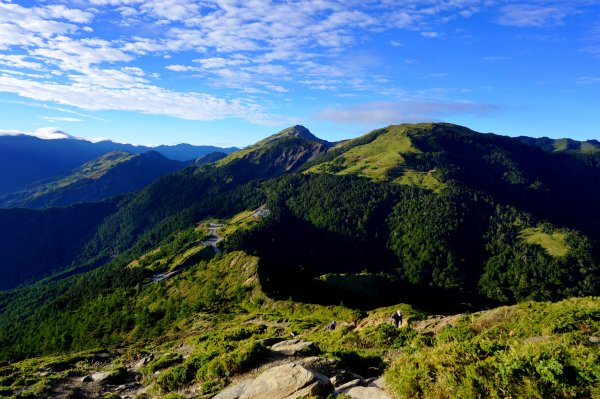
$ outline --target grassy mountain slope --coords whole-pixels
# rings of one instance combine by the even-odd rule
[[[600,300],[596,298],[572,299],[556,303],[526,303],[465,315],[431,316],[406,304],[399,304],[366,312],[342,306],[322,306],[269,298],[262,288],[259,259],[237,250],[211,260],[202,260],[171,278],[148,284],[154,266],[192,245],[200,230],[145,256],[137,263],[102,274],[92,271],[93,280],[79,276],[64,290],[65,282],[50,282],[61,294],[26,317],[41,318],[14,349],[28,350],[31,355],[51,351],[76,351],[0,365],[0,395],[22,397],[50,397],[95,371],[110,372],[115,384],[122,384],[130,373],[142,382],[148,397],[166,397],[171,391],[184,395],[213,394],[251,370],[274,360],[266,346],[293,335],[316,343],[316,354],[337,360],[345,369],[368,376],[384,373],[389,388],[400,397],[447,398],[478,397],[555,397],[560,398],[597,397],[600,378],[598,350],[592,343],[600,334]],[[92,294],[77,306],[73,305],[74,287],[92,284]],[[406,322],[400,330],[392,328],[388,316],[396,309],[402,309]],[[15,330],[14,326],[2,325],[0,339],[3,343]],[[12,300],[26,305],[26,293],[16,291]],[[134,366],[151,353],[154,359],[140,369]],[[338,321],[338,328],[329,333],[324,326],[332,320]],[[49,310],[56,317],[50,320],[40,316]],[[240,216],[231,227],[239,226]],[[110,288],[110,279],[118,285]]]
[[[316,342],[321,354],[338,359],[355,373],[384,373],[389,384],[399,397],[597,397],[600,374],[596,338],[600,334],[598,298],[569,299],[555,303],[525,303],[470,315],[427,318],[426,312],[451,312],[533,300],[554,300],[600,293],[597,216],[593,207],[599,185],[597,168],[576,154],[548,152],[513,139],[446,124],[391,126],[334,146],[308,135],[305,130],[295,126],[211,165],[180,170],[123,199],[92,231],[93,236],[77,250],[78,263],[97,256],[115,256],[111,262],[95,270],[0,293],[0,358],[11,361],[0,366],[0,395],[52,396],[60,386],[100,367],[116,372],[119,363],[129,367],[151,352],[157,356],[140,375],[153,397],[166,396],[170,392],[213,394],[231,380],[269,359],[266,342],[296,334]],[[220,223],[222,257],[214,253],[207,243],[209,223]],[[409,326],[398,330],[389,327],[389,313],[402,308]],[[405,180],[407,175],[430,174],[438,183],[432,188],[419,179]],[[86,350],[90,352],[14,362],[25,357]],[[109,351],[115,365],[98,360],[98,347]],[[335,318],[341,327],[329,334],[323,327]],[[570,197],[571,193],[591,198]]]
[[[264,200],[264,195],[255,181],[276,177],[302,166],[304,161],[324,152],[327,147],[321,142],[294,136],[287,137],[275,136],[274,142],[246,152],[243,157],[229,158],[215,165],[193,166],[160,178],[148,186],[123,198],[116,209],[96,226],[92,237],[85,236],[87,242],[76,252],[70,252],[68,257],[59,259],[52,268],[58,271],[74,266],[84,266],[89,264],[91,259],[107,259],[129,250],[138,253],[156,245],[172,233],[192,225],[197,221],[210,216],[228,216],[251,207],[258,207]],[[0,264],[8,269],[20,263],[20,251],[0,252]],[[18,223],[31,227],[23,242],[23,246],[35,239],[35,221],[29,220],[29,214],[19,214],[25,218]],[[6,236],[13,235],[16,227],[10,224],[0,226]],[[43,253],[33,252],[32,257],[44,257]],[[44,237],[45,241],[52,242],[57,237]],[[0,210],[0,214],[11,214],[9,210]],[[46,268],[44,274],[52,269]]]
[[[181,162],[169,160],[156,152],[149,152],[141,154],[133,154],[122,151],[113,151],[88,162],[72,171],[68,176],[51,180],[31,187],[25,190],[7,195],[0,199],[0,206],[42,208],[52,206],[62,206],[74,203],[99,201],[112,196],[124,194],[140,189],[164,174],[183,168],[185,164]]]

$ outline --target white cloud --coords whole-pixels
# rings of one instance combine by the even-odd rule
[[[520,27],[538,27],[536,28],[551,26],[560,25],[567,14],[566,10],[558,6],[547,6],[528,4],[513,4],[502,7],[501,11],[502,15],[498,18],[498,22],[502,25]]]
[[[425,37],[429,39],[435,39],[436,37],[440,37],[440,34],[437,32],[421,32],[421,36]]]
[[[254,102],[245,97],[246,93],[260,94],[285,93],[295,89],[292,85],[303,84],[312,89],[333,91],[346,96],[369,90],[380,93],[392,83],[385,77],[373,74],[378,63],[360,63],[351,49],[371,34],[396,29],[409,30],[428,38],[443,36],[443,24],[454,18],[468,17],[490,4],[485,0],[407,0],[400,2],[388,0],[301,0],[292,2],[267,0],[240,1],[236,0],[86,0],[55,5],[39,2],[40,6],[28,7],[5,0],[0,0],[0,49],[9,51],[9,55],[0,55],[0,65],[24,74],[5,72],[13,76],[0,75],[0,90],[36,100],[68,105],[87,110],[118,110],[164,115],[196,120],[211,120],[231,117],[267,123],[275,118]],[[156,71],[159,67],[182,75],[196,86],[194,92],[170,90],[160,85],[168,85],[173,74],[165,71],[164,80]],[[504,14],[520,12],[522,21],[552,21],[552,17],[536,14],[525,6],[514,5],[502,8]],[[234,97],[202,93],[215,86],[222,93],[235,89]],[[146,70],[140,68],[142,58],[159,60]],[[76,8],[83,3],[91,5],[88,10]],[[400,40],[390,40],[391,46],[401,46]],[[102,40],[97,34],[111,30]],[[41,72],[34,76],[27,69]],[[94,25],[111,21],[107,26]]]
[[[79,139],[62,131],[58,128],[54,127],[42,127],[44,128],[39,128],[33,131],[7,130],[0,130],[0,136],[6,136],[27,135],[37,137],[43,139]]]
[[[43,65],[37,62],[27,61],[27,57],[23,55],[12,55],[0,54],[0,64],[10,67],[24,69],[29,69],[33,70],[40,71],[45,69]]]
[[[112,110],[141,112],[149,114],[173,116],[184,119],[207,121],[231,117],[244,119],[258,123],[270,123],[278,117],[264,113],[261,107],[251,102],[240,100],[225,100],[206,94],[190,92],[177,92],[150,85],[140,85],[133,87],[114,89],[82,83],[74,84],[64,84],[26,80],[5,76],[0,76],[0,91],[14,93],[24,97],[40,101],[50,101],[65,105],[73,106],[90,111]]]
[[[436,102],[414,101],[401,101],[399,102],[373,102],[334,108],[327,108],[319,112],[318,116],[323,119],[340,123],[374,125],[394,124],[408,122],[439,121],[446,117],[465,114],[485,116],[497,111],[498,107],[492,104],[463,102]]]
[[[42,119],[51,122],[82,122],[83,120],[84,119],[69,117],[44,116],[40,118]]]

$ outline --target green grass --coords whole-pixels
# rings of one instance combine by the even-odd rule
[[[579,298],[556,303],[527,303],[464,316],[453,325],[449,325],[435,335],[431,345],[418,348],[405,348],[398,353],[386,373],[386,380],[400,398],[593,398],[600,398],[600,350],[587,342],[589,337],[600,333],[600,298]]]
[[[557,231],[548,232],[542,227],[539,226],[534,228],[526,228],[521,231],[520,238],[529,244],[541,246],[549,255],[557,257],[564,256],[568,253],[569,248],[565,241],[566,237],[565,233]]]
[[[434,192],[438,193],[442,191],[447,185],[441,181],[435,176],[433,171],[423,172],[416,171],[412,170],[405,170],[402,176],[394,180],[397,183],[403,185],[410,185],[415,186]]]
[[[398,125],[400,126],[391,126],[387,128],[372,141],[366,144],[354,146],[352,141],[343,144],[343,146],[352,147],[331,161],[316,165],[309,169],[308,172],[320,173],[355,174],[368,177],[374,179],[382,179],[386,177],[388,171],[396,167],[405,163],[403,154],[420,152],[412,144],[410,139],[406,134],[409,127]]]
[[[80,181],[88,179],[99,179],[114,167],[119,164],[130,160],[140,155],[132,154],[122,151],[113,151],[86,163],[72,172],[69,176],[49,182],[49,183],[34,187],[35,191],[30,193],[31,198],[37,198],[47,194],[55,190],[70,186]]]
[[[582,142],[580,147],[580,151],[583,153],[587,153],[587,154],[591,153],[595,153],[600,152],[600,147],[589,142]]]

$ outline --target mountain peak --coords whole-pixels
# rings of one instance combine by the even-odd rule
[[[322,143],[326,143],[326,141],[319,138],[313,134],[305,127],[301,125],[294,125],[294,126],[287,128],[272,136],[268,139],[275,140],[283,138],[299,138],[311,141]]]

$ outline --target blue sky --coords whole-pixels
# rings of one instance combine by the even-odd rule
[[[132,0],[14,1],[0,0],[0,134],[28,133],[51,138],[59,130],[80,138],[103,138],[138,144],[170,144],[181,143],[245,146],[292,124],[303,124],[323,139],[336,140],[357,136],[375,128],[402,122],[445,121],[465,125],[475,130],[500,134],[600,139],[600,0],[543,1],[477,0],[308,0],[304,1],[230,0]]]

